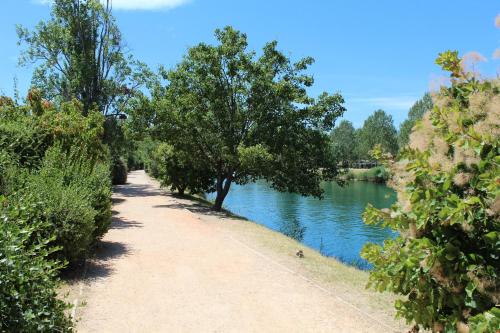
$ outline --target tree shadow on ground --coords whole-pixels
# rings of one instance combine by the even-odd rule
[[[153,206],[153,208],[185,209],[195,214],[206,216],[215,216],[222,219],[230,219],[247,220],[246,218],[236,215],[226,210],[223,210],[219,212],[212,209],[211,203],[205,200],[193,196],[185,195],[181,195],[169,193],[163,193],[164,196],[175,198],[175,202],[170,204],[158,205]]]
[[[118,186],[114,187],[114,191],[113,192],[119,196],[124,197],[148,197],[160,195],[164,193],[159,189],[155,189],[152,185],[144,184],[128,184],[125,186]],[[121,199],[124,200],[126,199]]]
[[[111,261],[126,256],[131,252],[127,245],[119,242],[103,241],[99,241],[96,245],[94,255],[90,258],[80,264],[74,265],[61,273],[62,280],[70,284],[77,283],[81,281],[86,282],[97,279],[106,277],[112,274],[114,270],[113,270]]]
[[[123,199],[124,198],[118,198],[114,197],[110,200],[112,200],[112,204],[115,205],[119,204],[127,200]]]
[[[131,252],[128,246],[120,242],[101,241],[97,244],[94,257],[88,260],[86,264],[86,270],[84,280],[87,281],[106,277],[112,274],[114,270],[113,270],[112,266],[111,261],[128,255]]]
[[[137,221],[136,221],[117,216],[119,213],[116,211],[112,211],[112,215],[113,215],[111,224],[110,229],[117,229],[138,228],[142,228],[144,224]]]

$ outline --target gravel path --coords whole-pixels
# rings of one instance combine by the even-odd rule
[[[267,251],[258,244],[249,244],[232,228],[226,228],[223,219],[203,209],[189,209],[190,202],[167,195],[142,170],[129,174],[129,184],[115,188],[114,198],[114,218],[112,228],[103,240],[96,259],[89,262],[77,301],[77,332],[325,332],[394,332],[391,326],[331,293],[328,289],[310,280],[267,255]]]

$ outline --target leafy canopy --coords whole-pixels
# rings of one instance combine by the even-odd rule
[[[232,182],[243,184],[258,178],[265,178],[278,190],[318,196],[322,193],[319,184],[321,180],[333,177],[336,173],[336,163],[332,160],[326,132],[333,127],[336,119],[345,112],[342,95],[322,93],[317,99],[309,97],[306,90],[313,85],[313,78],[305,72],[313,62],[313,58],[305,58],[293,64],[282,52],[277,50],[277,42],[271,42],[265,45],[260,56],[249,50],[246,35],[227,26],[222,30],[216,30],[217,45],[200,44],[190,49],[180,64],[174,70],[162,72],[168,83],[168,87],[156,89],[154,93],[157,113],[156,119],[157,137],[170,144],[174,150],[185,151],[193,160],[192,165],[199,165],[195,160],[199,159],[206,168],[200,183],[206,183],[207,178],[215,181],[217,194],[215,209],[219,210]]]
[[[120,31],[111,12],[111,1],[107,0],[103,6],[99,0],[55,0],[52,9],[51,17],[47,22],[41,21],[32,32],[21,26],[16,27],[20,44],[26,44],[27,48],[20,57],[20,64],[38,63],[33,76],[33,84],[41,90],[50,101],[68,101],[75,97],[83,103],[83,112],[85,116],[93,106],[97,107],[101,112],[106,113],[123,109],[125,104],[139,86],[144,83],[147,71],[144,64],[133,60],[130,56],[126,56]]]
[[[398,150],[397,136],[397,132],[393,122],[392,116],[381,110],[377,110],[365,120],[363,126],[358,133],[358,153],[361,158],[366,159],[370,157],[370,152],[376,145],[380,145],[384,150],[392,154],[396,154]]]
[[[347,166],[349,162],[357,161],[357,148],[358,144],[356,135],[356,131],[351,122],[343,119],[333,130],[331,134],[332,148],[334,155],[343,165]]]

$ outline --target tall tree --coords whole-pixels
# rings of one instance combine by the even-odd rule
[[[33,78],[33,84],[44,92],[47,98],[57,101],[67,101],[77,97],[84,105],[83,112],[86,116],[92,107],[97,107],[105,115],[121,109],[132,93],[136,89],[143,83],[142,70],[146,67],[142,64],[125,55],[122,37],[111,11],[111,1],[107,0],[104,5],[98,0],[55,0],[52,7],[51,18],[47,21],[40,22],[32,32],[21,26],[17,27],[19,39],[19,44],[26,44],[28,48],[21,53],[20,64],[38,63]]]
[[[333,130],[331,134],[332,148],[334,155],[337,160],[341,162],[343,166],[347,166],[351,162],[357,159],[357,144],[356,131],[351,122],[343,119]]]
[[[432,98],[429,93],[427,93],[410,108],[407,119],[401,123],[399,131],[398,139],[399,147],[402,148],[409,143],[409,136],[411,132],[417,121],[421,119],[425,113],[433,108],[433,103]]]
[[[314,62],[311,57],[293,63],[277,49],[277,42],[271,42],[265,45],[261,56],[257,58],[255,53],[247,50],[247,35],[228,27],[222,30],[216,30],[217,45],[200,44],[190,49],[180,64],[173,70],[164,75],[170,84],[157,99],[157,125],[162,138],[167,141],[176,149],[189,150],[189,156],[202,159],[214,182],[217,194],[214,209],[220,210],[232,183],[243,184],[261,177],[268,180],[276,190],[295,192],[305,195],[322,196],[320,182],[324,179],[332,179],[336,174],[336,164],[332,157],[327,131],[333,127],[336,119],[344,113],[343,99],[340,94],[331,95],[324,93],[316,99],[309,97],[305,89],[313,85],[313,78],[304,72]]]
[[[362,158],[370,158],[370,152],[376,145],[380,145],[382,149],[394,155],[398,152],[397,131],[393,122],[392,116],[381,110],[377,110],[365,120],[363,126],[359,132],[359,153]]]

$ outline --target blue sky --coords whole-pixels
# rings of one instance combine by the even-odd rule
[[[500,29],[495,28],[495,18],[500,12],[500,0],[465,0],[416,0],[412,1],[382,0],[311,0],[307,1],[289,0],[253,0],[249,1],[217,0],[114,0],[115,14],[128,47],[135,56],[155,69],[160,63],[170,67],[178,62],[188,47],[201,42],[214,42],[213,33],[215,28],[230,25],[248,34],[251,49],[260,49],[266,41],[277,39],[280,48],[295,59],[310,55],[317,60],[310,70],[315,76],[315,85],[310,94],[316,95],[323,91],[341,92],[345,98],[348,110],[344,117],[359,127],[367,116],[377,109],[381,108],[392,114],[397,125],[405,119],[409,106],[429,89],[430,83],[441,74],[434,61],[438,53],[447,49],[455,49],[463,53],[476,50],[489,60],[480,66],[483,72],[495,76],[500,66],[500,60],[491,58],[494,50],[500,47]],[[11,95],[14,75],[18,78],[20,91],[24,95],[29,85],[32,68],[17,68],[17,59],[20,50],[16,43],[15,24],[32,27],[40,20],[48,17],[50,9],[45,0],[1,0],[0,9],[0,93]]]

